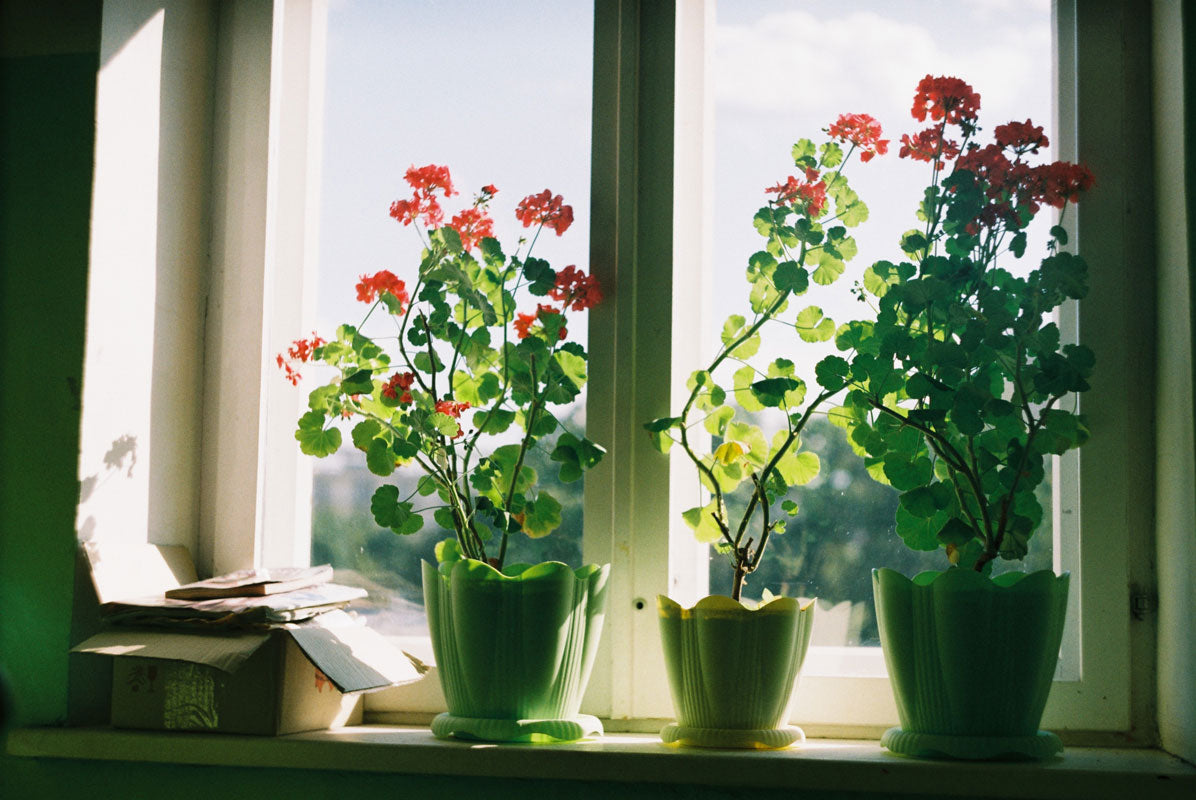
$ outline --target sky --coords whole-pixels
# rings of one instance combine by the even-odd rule
[[[563,237],[543,236],[535,251],[558,269],[572,263],[588,270],[589,177],[592,62],[592,3],[581,0],[486,2],[334,0],[329,9],[318,320],[322,331],[359,318],[364,308],[354,300],[356,276],[388,268],[412,284],[420,247],[416,233],[387,216],[391,202],[411,194],[402,176],[411,165],[447,165],[459,194],[444,204],[447,216],[468,205],[483,185],[493,184],[500,190],[491,206],[499,239],[510,248],[524,231],[514,219],[515,204],[525,196],[549,188],[573,206],[576,222]]]

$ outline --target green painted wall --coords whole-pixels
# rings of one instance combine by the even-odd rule
[[[0,375],[3,381],[0,396],[0,465],[0,661],[16,683],[19,719],[56,720],[65,714],[66,659],[62,657],[69,635],[74,543],[74,512],[78,493],[76,475],[93,140],[92,127],[97,55],[56,55],[3,60],[0,84]]]

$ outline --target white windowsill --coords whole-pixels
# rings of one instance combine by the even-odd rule
[[[436,740],[426,728],[379,725],[369,725],[271,738],[212,734],[136,732],[99,728],[27,728],[10,732],[7,752],[24,757],[105,760],[436,775],[703,785],[951,796],[1000,796],[1008,798],[1188,798],[1196,795],[1196,768],[1158,750],[1069,747],[1063,757],[1044,763],[981,763],[926,761],[898,757],[883,751],[875,741],[814,740],[789,751],[729,751],[684,749],[663,745],[654,734],[610,734],[596,741],[559,745],[513,745]]]

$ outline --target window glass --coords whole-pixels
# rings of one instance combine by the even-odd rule
[[[537,240],[534,253],[559,269],[572,263],[587,271],[593,14],[589,2],[474,2],[400,3],[339,0],[329,10],[317,321],[322,333],[346,322],[357,324],[368,307],[356,301],[354,286],[359,276],[387,269],[413,286],[421,246],[417,233],[388,217],[391,202],[411,194],[403,177],[409,166],[447,165],[459,195],[444,203],[448,215],[467,205],[485,184],[499,188],[490,206],[497,236],[509,252],[524,230],[514,218],[514,208],[522,197],[549,188],[572,205],[576,222],[563,237],[544,235]],[[369,511],[369,499],[380,482],[397,483],[405,497],[421,475],[414,466],[382,479],[368,472],[361,453],[346,445],[338,453],[315,464],[312,516],[312,563],[333,563],[338,581],[363,585],[371,591],[368,600],[354,605],[382,633],[412,635],[426,632],[420,582],[420,558],[432,560],[435,543],[452,535],[427,516],[421,531],[402,537],[376,525]],[[581,559],[581,483],[547,486],[562,504],[562,528],[538,540],[513,536],[506,563],[555,559],[578,566]],[[555,412],[570,431],[584,432],[584,394],[573,406]],[[557,475],[544,452],[533,452],[528,460],[545,481]],[[571,337],[585,342],[584,314],[569,319]]]
[[[763,240],[752,227],[752,215],[765,204],[765,191],[795,172],[789,149],[801,137],[824,142],[823,131],[842,113],[866,113],[878,118],[892,144],[888,155],[863,165],[854,157],[847,170],[851,185],[869,207],[870,219],[852,230],[860,251],[834,285],[816,286],[790,310],[817,304],[838,324],[872,314],[851,292],[866,266],[881,258],[897,258],[899,236],[917,224],[914,211],[930,175],[926,164],[897,157],[901,135],[924,127],[911,118],[910,107],[918,80],[928,74],[957,76],[980,92],[982,138],[997,125],[1029,117],[1049,133],[1054,130],[1053,41],[1050,0],[891,3],[880,0],[718,0],[713,47],[714,101],[714,325],[736,312],[751,317],[743,274],[749,256],[762,248]],[[762,567],[747,579],[744,597],[760,597],[762,590],[821,599],[813,644],[831,647],[878,645],[869,569],[885,565],[909,574],[948,566],[942,552],[918,553],[907,550],[893,529],[897,492],[872,480],[838,428],[821,416],[808,427],[802,443],[821,457],[821,473],[814,481],[789,493],[801,508],[784,535],[771,537]],[[821,350],[778,328],[766,334],[758,363],[782,356],[794,360],[808,385],[813,385],[813,364],[834,346]],[[1002,563],[998,569],[1051,569],[1057,549],[1048,513],[1023,563]],[[1028,272],[1044,254],[1051,215],[1043,211],[1030,230],[1030,242],[1025,259],[1005,258],[1001,266],[1015,272]],[[711,592],[730,593],[730,559],[712,551],[710,563]],[[758,417],[768,437],[781,423]],[[1043,508],[1051,508],[1049,485],[1044,485]]]

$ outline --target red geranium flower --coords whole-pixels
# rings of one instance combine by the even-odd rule
[[[296,359],[303,362],[308,361],[313,354],[315,349],[327,342],[314,332],[313,332],[311,340],[301,339],[295,340],[288,349],[288,356],[292,359]]]
[[[454,418],[459,418],[462,411],[469,409],[472,405],[468,402],[460,402],[449,400],[443,400],[437,402],[435,406],[436,411],[447,415]],[[459,424],[456,432],[452,438],[455,439],[463,435],[463,430]]]
[[[390,216],[406,226],[419,219],[428,227],[436,227],[443,221],[443,211],[435,197],[423,197],[417,192],[412,195],[412,200],[397,200],[392,203],[389,212]]]
[[[410,372],[404,373],[395,373],[383,386],[381,392],[383,396],[393,400],[397,400],[402,404],[407,404],[412,401],[412,397],[409,391],[414,381],[414,374]],[[402,395],[399,394],[399,390],[402,390]]]
[[[806,179],[805,183],[793,176],[789,176],[786,181],[766,189],[766,193],[777,193],[775,203],[793,206],[796,211],[799,204],[803,204],[805,213],[812,219],[820,217],[825,209],[827,200],[825,183],[821,180],[818,171],[807,167],[805,173]]]
[[[573,210],[571,206],[563,204],[562,195],[552,195],[551,190],[545,189],[542,193],[526,196],[517,206],[516,217],[525,228],[539,224],[554,230],[560,237],[573,223]]]
[[[276,356],[278,365],[284,372],[284,378],[290,382],[293,386],[297,386],[302,376],[289,364],[285,360],[283,356],[280,354]]]
[[[315,349],[327,342],[314,332],[311,339],[296,339],[288,348],[285,355],[281,353],[276,356],[276,363],[284,372],[284,378],[290,382],[293,386],[297,385],[302,376],[292,365],[295,362],[305,363],[313,356]]]
[[[944,76],[936,77],[928,75],[919,82],[911,113],[916,120],[925,121],[928,115],[935,121],[944,120],[949,124],[974,123],[977,118],[980,105],[980,97],[969,84],[957,78]]]
[[[868,162],[876,155],[884,155],[887,151],[890,140],[880,139],[882,132],[880,124],[876,119],[866,114],[843,114],[826,130],[831,138],[850,143],[861,150],[860,157],[861,162]]]
[[[437,191],[443,191],[445,198],[456,194],[453,188],[450,174],[447,166],[427,165],[420,168],[410,167],[405,174],[405,179],[413,188],[422,193],[430,195]]]
[[[460,236],[462,245],[466,250],[470,250],[484,238],[494,236],[493,229],[493,221],[485,211],[475,206],[464,210],[452,218],[449,226],[457,231]]]
[[[518,338],[521,339],[527,338],[530,334],[530,327],[536,320],[536,313],[518,313],[515,320],[514,325]]]
[[[984,147],[974,147],[960,157],[957,163],[957,169],[969,171],[985,184],[985,191],[991,198],[1015,190],[1019,178],[1027,172],[1024,164],[1021,170],[1016,169],[1016,165],[1007,158],[1001,147],[995,144],[991,144]]]
[[[938,169],[942,169],[945,162],[955,158],[960,152],[960,147],[956,142],[942,138],[942,130],[936,126],[919,132],[912,137],[908,134],[902,135],[899,157],[929,162],[935,162]]]
[[[966,228],[974,234],[982,227],[994,227],[1004,222],[1020,227],[1025,219],[1037,213],[1043,204],[1061,208],[1069,201],[1076,201],[1080,193],[1092,187],[1093,176],[1086,167],[1061,161],[1038,166],[1030,166],[1020,159],[1021,152],[1032,152],[1045,140],[1040,129],[1028,124],[1013,123],[997,135],[997,143],[971,149],[958,160],[958,168],[971,174],[987,197],[992,200]],[[1016,159],[1010,160],[1004,148],[1012,148]]]
[[[371,303],[385,291],[390,292],[400,303],[400,313],[405,313],[410,299],[405,287],[405,283],[388,270],[382,270],[371,276],[362,275],[356,287],[358,300],[367,303]]]
[[[603,298],[597,279],[593,275],[587,276],[574,265],[570,265],[558,272],[556,278],[554,288],[549,291],[549,298],[563,303],[563,308],[571,308],[577,311],[587,310],[600,302]]]
[[[1049,139],[1045,136],[1043,127],[1034,125],[1028,118],[1024,123],[1012,122],[998,126],[994,130],[994,137],[998,145],[1005,149],[1011,150],[1018,155],[1031,152],[1036,153],[1039,149],[1049,146]]]
[[[390,207],[390,215],[404,225],[408,225],[417,220],[421,220],[428,227],[437,227],[443,221],[443,211],[435,194],[440,191],[445,198],[457,194],[453,188],[448,168],[435,165],[428,165],[420,168],[410,167],[405,174],[405,179],[414,190],[411,200],[396,200]]]
[[[1061,209],[1068,201],[1075,202],[1079,194],[1090,189],[1094,184],[1094,176],[1086,166],[1059,161],[1033,169],[1033,178],[1036,182],[1036,197],[1046,204]]]
[[[462,411],[467,410],[472,406],[469,402],[461,402],[449,400],[441,400],[436,403],[435,408],[436,411],[447,415],[454,418],[459,418]]]
[[[532,332],[532,325],[539,320],[543,323],[543,317],[551,315],[561,316],[563,312],[550,305],[538,304],[536,312],[530,314],[518,313],[514,325],[519,339],[527,338]],[[557,333],[558,340],[564,340],[567,335],[567,329],[564,324],[561,324]],[[543,330],[546,335],[549,331]]]

